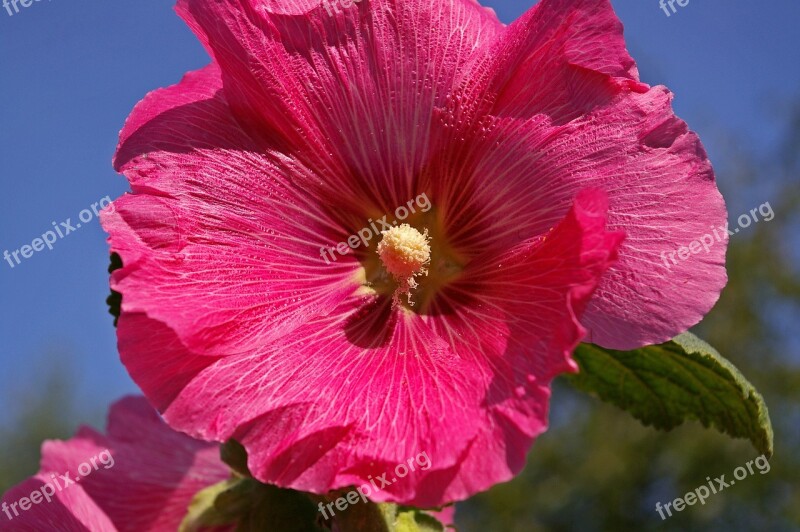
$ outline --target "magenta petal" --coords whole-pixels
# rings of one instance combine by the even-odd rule
[[[505,265],[503,280],[497,278],[497,263],[488,263],[471,274],[476,283],[487,283],[482,295],[487,312],[480,337],[473,325],[484,320],[481,312],[465,317],[427,319],[401,311],[385,298],[355,296],[326,316],[310,320],[279,343],[236,355],[217,358],[193,368],[191,354],[172,337],[147,334],[125,346],[126,357],[147,361],[147,352],[186,362],[176,396],[164,410],[165,418],[176,428],[202,438],[223,441],[233,437],[247,447],[251,472],[263,482],[319,493],[351,485],[360,485],[425,451],[433,466],[370,496],[375,500],[388,500],[430,506],[464,498],[518,472],[533,438],[545,429],[549,382],[556,373],[574,368],[568,356],[584,333],[577,320],[599,279],[614,257],[620,236],[604,232],[604,196],[594,191],[580,195],[574,211],[544,240],[530,241],[496,259]],[[153,324],[138,320],[139,331],[157,331]],[[149,383],[144,364],[133,375]]]
[[[104,512],[84,490],[81,485],[72,485],[65,489],[58,489],[49,473],[40,473],[8,490],[3,496],[1,502],[3,511],[0,515],[0,530],[11,532],[38,532],[54,530],[61,532],[114,532],[118,530]],[[19,505],[21,499],[26,498],[30,501],[31,493],[40,492],[35,497],[41,502],[30,505],[29,510],[23,510]],[[51,498],[48,502],[45,494]]]
[[[480,209],[501,220],[496,224],[480,224],[470,235],[475,241],[504,241],[506,230],[524,236],[541,234],[567,211],[576,190],[589,187],[607,191],[610,201],[609,228],[623,230],[628,237],[620,250],[620,257],[601,284],[583,322],[589,329],[588,340],[610,348],[629,349],[665,341],[695,325],[712,308],[727,280],[724,264],[727,236],[722,233],[710,251],[668,266],[666,256],[724,225],[728,216],[708,158],[699,140],[671,110],[671,94],[662,87],[651,88],[639,82],[636,67],[624,47],[622,27],[607,0],[543,0],[516,22],[466,71],[460,99],[469,103],[442,111],[481,125],[476,135],[474,124],[455,129],[444,143],[451,145],[461,136],[475,137],[469,150],[445,149],[440,172],[461,177],[458,188],[448,185],[445,193],[466,196],[473,206],[463,206],[458,212]]]
[[[430,473],[422,473],[371,496],[375,500],[414,501],[422,505],[438,505],[443,487],[435,486],[436,494],[420,493],[426,477],[435,469],[456,469],[459,457],[479,428],[476,420],[484,416],[481,404],[485,385],[469,363],[464,363],[417,317],[392,308],[390,300],[355,298],[325,318],[313,320],[277,345],[250,354],[225,358],[200,372],[163,414],[172,425],[200,437],[222,441],[234,436],[248,448],[251,472],[263,482],[320,493],[354,484],[359,485],[424,451],[428,453],[434,465]],[[378,323],[370,321],[376,306],[385,308],[376,312]],[[388,334],[374,334],[388,325]]]
[[[727,236],[722,228],[727,217],[724,201],[717,188],[710,162],[697,136],[671,111],[671,94],[662,87],[633,91],[615,84],[615,95],[607,102],[562,124],[544,113],[527,119],[484,117],[482,133],[471,141],[471,150],[445,150],[439,160],[440,172],[457,180],[459,186],[443,185],[441,194],[459,199],[458,208],[452,210],[452,225],[459,228],[472,241],[504,246],[518,239],[542,234],[568,210],[575,189],[595,188],[607,191],[609,198],[609,228],[624,231],[627,236],[616,263],[603,280],[583,320],[589,331],[588,340],[610,348],[629,349],[666,341],[697,324],[714,305],[727,281],[725,266]],[[719,236],[709,251],[675,263],[666,259],[679,248],[714,232]],[[476,213],[484,213],[491,223],[478,223]],[[475,136],[471,130],[459,134]],[[564,110],[573,104],[564,101]]]
[[[441,335],[450,338],[461,357],[483,357],[485,375],[492,375],[483,405],[488,409],[490,430],[482,430],[462,459],[459,472],[450,482],[445,500],[459,500],[499,482],[508,480],[523,468],[526,455],[535,437],[545,430],[551,379],[560,372],[578,370],[570,354],[585,335],[585,330],[578,321],[602,275],[614,262],[623,234],[605,232],[606,195],[600,191],[588,190],[579,194],[571,211],[545,238],[524,242],[492,262],[479,262],[485,267],[469,277],[474,281],[460,286],[452,291],[452,299],[468,297],[470,292],[481,294],[480,310],[467,318],[444,312],[431,323]],[[505,461],[487,459],[505,455]]]
[[[537,114],[546,114],[555,121],[564,123],[609,102],[622,86],[629,90],[644,90],[646,85],[639,83],[636,64],[627,52],[622,33],[622,26],[608,0],[542,0],[516,21],[476,58],[470,68],[462,74],[467,93],[464,97],[475,109],[495,115],[529,118]],[[479,107],[474,101],[483,102]]]
[[[202,354],[196,354],[187,350],[174,331],[161,322],[148,318],[145,314],[122,312],[117,327],[118,342],[121,359],[130,374],[135,376],[138,385],[154,406],[160,410],[166,409],[194,376],[220,358]]]
[[[80,487],[111,520],[119,530],[146,531],[176,530],[186,513],[189,504],[198,491],[229,478],[229,469],[219,460],[219,446],[195,440],[172,430],[163,422],[143,397],[128,397],[117,402],[111,409],[106,436],[85,427],[71,440],[46,442],[43,447],[41,468],[45,472],[70,472],[73,479],[79,477],[81,464],[90,463],[93,457],[97,466],[88,475],[80,477]],[[65,491],[72,490],[75,486],[70,485]],[[106,450],[114,460],[109,459]]]
[[[295,153],[325,181],[303,180],[305,188],[342,197],[378,200],[379,191],[393,196],[386,207],[392,208],[413,197],[413,178],[425,162],[436,108],[443,105],[455,82],[456,75],[477,50],[489,43],[503,28],[492,11],[471,0],[432,2],[424,0],[367,0],[332,17],[319,2],[309,11],[305,2],[280,2],[283,14],[275,12],[276,1],[266,5],[254,0],[227,0],[221,1],[179,0],[178,11],[202,41],[222,71],[225,95],[238,119],[259,134],[281,139],[284,151]]]
[[[728,236],[719,230],[720,240],[707,252],[668,266],[665,257],[724,224],[727,217],[724,201],[718,190],[709,161],[697,137],[670,111],[671,94],[658,86],[645,92],[623,95],[611,104],[564,125],[549,125],[536,120],[525,122],[501,122],[508,133],[504,146],[496,155],[488,153],[485,168],[502,157],[502,171],[494,176],[492,186],[508,192],[494,195],[492,202],[506,205],[510,226],[523,234],[538,234],[569,205],[570,191],[576,187],[591,187],[606,190],[609,198],[608,228],[625,231],[626,239],[619,251],[619,260],[603,279],[583,321],[589,330],[588,340],[610,348],[629,349],[665,341],[695,325],[712,308],[726,282],[725,257]],[[526,218],[524,212],[534,213]]]
[[[101,216],[113,251],[121,256],[124,267],[113,274],[112,287],[123,295],[122,312],[145,312],[148,317],[166,323],[189,347],[202,346],[205,353],[229,353],[282,336],[312,315],[326,312],[356,288],[351,279],[355,270],[352,257],[327,266],[320,257],[320,248],[338,240],[345,231],[325,211],[322,205],[293,185],[288,175],[301,169],[242,132],[219,92],[219,71],[212,66],[188,75],[179,85],[152,93],[136,107],[123,130],[115,165],[130,179],[133,193],[120,198]],[[338,276],[333,282],[323,281],[318,274],[321,266]]]

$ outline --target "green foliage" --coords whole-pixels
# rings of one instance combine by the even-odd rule
[[[321,532],[325,530],[319,523],[318,513],[314,504],[306,494],[296,491],[263,484],[251,478],[236,477],[210,487],[197,494],[190,505],[189,510],[180,527],[180,532],[193,532],[217,526],[236,525],[237,531],[278,530],[288,532]]]
[[[399,508],[395,523],[395,532],[444,532],[444,526],[437,520],[430,515],[420,510],[413,508]]]
[[[207,488],[195,496],[180,527],[179,532],[195,532],[218,526],[235,525],[237,531],[274,530],[284,532],[324,532],[332,529],[334,522],[339,532],[444,532],[444,527],[436,519],[418,509],[402,507],[388,503],[377,504],[369,501],[350,504],[344,511],[339,511],[333,502],[340,496],[345,496],[346,492],[338,492],[329,498],[315,496],[289,489],[263,484],[250,477],[241,477],[235,474],[232,478]],[[333,516],[327,514],[327,520],[318,509],[329,503],[334,504]]]
[[[767,409],[762,397],[737,369],[708,344],[690,333],[685,333],[672,341],[631,351],[616,351],[589,344],[580,345],[574,355],[581,369],[579,374],[569,376],[570,382],[580,390],[591,393],[629,412],[643,423],[660,429],[669,430],[679,426],[685,419],[695,419],[734,437],[748,438],[760,453],[771,456],[773,449],[773,432]]]
[[[180,525],[179,532],[196,532],[202,530],[207,527],[220,526],[232,523],[235,519],[235,516],[227,516],[223,510],[216,507],[215,502],[221,494],[235,487],[240,479],[236,478],[230,479],[208,487],[196,494],[189,505],[187,514],[184,518]]]

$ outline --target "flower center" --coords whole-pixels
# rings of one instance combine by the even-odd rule
[[[417,286],[414,277],[421,274],[426,276],[427,272],[426,266],[430,263],[431,251],[427,229],[423,234],[408,224],[404,224],[382,232],[383,237],[377,247],[377,252],[385,268],[399,282],[401,292],[406,292]]]

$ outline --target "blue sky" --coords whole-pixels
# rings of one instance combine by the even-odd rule
[[[0,197],[0,252],[17,250],[68,217],[75,226],[79,213],[107,195],[113,198],[126,191],[126,182],[109,166],[119,130],[133,105],[150,90],[177,82],[184,72],[200,67],[209,61],[202,48],[172,10],[172,3],[123,0],[39,0],[12,17],[0,9],[0,177],[3,187]],[[719,138],[735,137],[743,149],[763,154],[779,136],[782,125],[781,105],[799,95],[800,73],[798,66],[800,3],[796,0],[747,1],[743,0],[694,0],[669,18],[658,8],[658,0],[613,0],[614,5],[625,25],[629,48],[639,63],[644,82],[668,85],[676,94],[675,109],[704,139],[715,164]],[[107,292],[107,249],[103,232],[94,218],[55,243],[53,251],[43,249],[13,268],[0,261],[0,407],[0,413],[17,407],[7,404],[15,391],[31,391],[41,384],[46,352],[57,353],[72,370],[71,376],[82,406],[94,416],[116,397],[136,390],[118,360],[113,327],[104,302]],[[492,0],[488,2],[506,23],[518,16],[533,3],[516,0]]]

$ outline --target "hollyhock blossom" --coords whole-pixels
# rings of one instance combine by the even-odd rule
[[[69,441],[46,441],[42,448],[41,468],[38,474],[8,491],[1,499],[11,516],[0,514],[0,529],[26,531],[56,530],[73,531],[153,531],[176,530],[187,513],[187,507],[197,492],[230,477],[230,471],[219,459],[219,445],[195,440],[168,427],[143,397],[127,397],[114,404],[110,410],[106,436],[85,426]],[[37,491],[53,492],[51,502],[43,499],[26,510],[10,506]]]
[[[112,288],[123,295],[118,334],[121,357],[132,376],[173,427],[207,440],[236,439],[247,448],[251,473],[261,481],[315,493],[374,482],[371,497],[429,507],[464,498],[518,473],[533,439],[545,429],[550,382],[557,373],[577,370],[569,355],[582,338],[620,349],[665,340],[695,324],[714,303],[724,282],[723,246],[667,269],[660,257],[724,220],[725,210],[702,145],[671,110],[668,90],[642,84],[623,43],[621,27],[607,0],[544,0],[509,27],[474,1],[368,0],[332,14],[313,0],[179,0],[178,11],[213,57],[210,66],[186,75],[180,84],[153,92],[135,107],[122,132],[114,166],[128,178],[131,188],[101,220],[124,266],[112,274]],[[431,457],[432,467],[396,477],[397,465],[424,451]],[[429,197],[431,209],[411,212],[414,198]],[[361,231],[379,222],[382,235]]]

